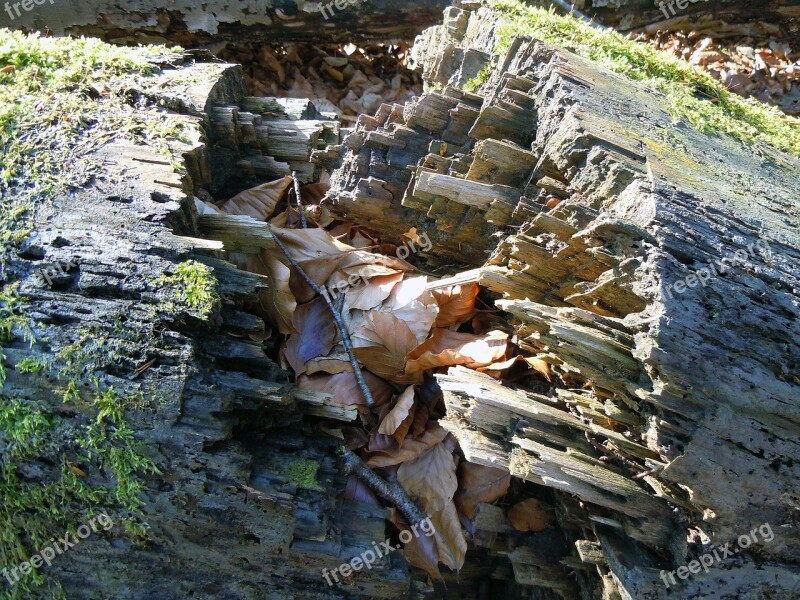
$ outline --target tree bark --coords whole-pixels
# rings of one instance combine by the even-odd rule
[[[292,110],[293,102],[246,98],[239,66],[206,64],[187,59],[151,78],[131,84],[130,117],[153,106],[169,107],[149,116],[171,123],[178,119],[194,132],[194,141],[172,146],[185,168],[183,175],[154,147],[98,140],[90,161],[114,170],[71,195],[58,197],[38,210],[33,229],[6,268],[18,278],[21,318],[36,325],[33,345],[17,329],[2,350],[9,377],[2,388],[2,398],[22,398],[43,403],[51,420],[66,418],[67,433],[92,424],[82,400],[63,406],[65,380],[23,370],[24,360],[35,358],[52,362],[54,374],[64,366],[68,351],[81,359],[79,393],[87,398],[90,380],[113,386],[120,397],[140,399],[124,412],[143,454],[157,466],[159,474],[144,475],[143,513],[137,517],[106,506],[116,525],[107,535],[93,535],[55,560],[46,573],[60,583],[69,598],[99,599],[250,598],[400,598],[411,590],[408,567],[398,552],[335,588],[327,585],[322,569],[334,569],[385,538],[386,510],[342,499],[347,478],[335,454],[341,442],[303,423],[306,413],[352,421],[355,412],[331,409],[318,398],[295,394],[289,374],[267,358],[259,340],[265,338],[265,322],[246,311],[246,305],[270,283],[264,277],[243,272],[221,258],[225,241],[234,251],[269,244],[256,225],[236,248],[228,232],[242,224],[229,216],[206,224],[208,234],[224,241],[201,239],[193,196],[203,190],[247,187],[254,160],[268,161],[281,175],[290,173],[292,160],[308,159],[319,134],[338,136],[338,124],[314,120],[311,112]],[[210,266],[219,285],[220,304],[207,316],[177,298],[164,279],[189,258]],[[61,464],[76,442],[57,434],[38,464]],[[281,131],[303,139],[302,149],[258,144],[253,127],[277,139]],[[26,485],[45,485],[54,474],[36,463],[11,466],[25,475]],[[139,519],[147,529],[137,540],[121,527],[125,516]],[[69,265],[49,284],[39,273],[50,265]],[[92,465],[84,464],[81,476],[95,484],[104,478]],[[0,434],[4,468],[15,442]]]
[[[245,42],[288,42],[292,41],[331,42],[373,41],[386,42],[395,39],[410,39],[425,27],[438,22],[442,9],[449,4],[449,0],[373,0],[339,1],[339,7],[331,0],[274,0],[242,3],[219,0],[200,4],[187,0],[155,0],[138,3],[135,9],[126,0],[92,0],[80,3],[71,3],[60,0],[37,5],[28,11],[20,11],[7,23],[8,27],[51,31],[55,34],[89,35],[117,43],[176,43],[190,48],[222,41]]]
[[[420,35],[414,51],[429,85],[443,87],[403,107],[383,106],[374,117],[363,117],[341,146],[316,156],[337,166],[329,199],[331,209],[392,239],[414,226],[433,241],[428,264],[448,272],[473,267],[472,277],[504,300],[497,303],[514,326],[520,346],[570,376],[574,385],[541,396],[510,391],[487,377],[456,368],[438,378],[449,411],[444,425],[456,435],[469,461],[508,467],[514,475],[550,490],[550,504],[563,534],[575,544],[560,560],[580,570],[576,582],[547,568],[553,549],[537,550],[537,533],[522,542],[485,521],[493,550],[509,554],[518,583],[550,588],[565,597],[592,597],[653,598],[748,597],[757,593],[797,598],[797,581],[800,399],[799,216],[788,200],[796,197],[800,160],[765,147],[756,152],[725,136],[710,136],[671,121],[658,95],[567,52],[524,37],[515,39],[479,95],[456,90],[488,64],[498,20],[485,8],[469,11],[450,8],[443,24]],[[764,526],[773,532],[727,561],[666,586],[660,576]]]

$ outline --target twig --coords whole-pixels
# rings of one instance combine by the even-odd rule
[[[396,481],[386,481],[367,466],[360,457],[347,447],[342,447],[340,450],[346,471],[360,478],[376,494],[394,505],[406,518],[412,526],[428,518],[410,498]]]
[[[368,406],[374,406],[374,401],[371,392],[365,380],[359,363],[353,351],[352,343],[341,313],[334,305],[327,290],[321,287],[314,282],[291,255],[285,245],[277,236],[273,235],[274,241],[290,263],[297,271],[300,275],[318,295],[322,296],[329,308],[334,318],[335,323],[353,368],[354,374]]]
[[[299,179],[296,171],[292,171],[292,177],[294,184],[294,188],[296,199],[297,204],[297,208],[299,213],[301,225],[303,229],[307,228],[307,221],[303,206]]]

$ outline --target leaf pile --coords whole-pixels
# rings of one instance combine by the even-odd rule
[[[516,369],[550,379],[549,364],[538,358],[522,357],[505,332],[491,326],[498,321],[479,317],[487,312],[476,309],[480,289],[476,283],[446,286],[418,273],[413,265],[397,257],[396,247],[384,244],[353,224],[333,220],[317,207],[303,207],[316,221],[316,228],[297,229],[296,201],[289,200],[291,177],[245,191],[221,206],[221,211],[270,221],[272,233],[310,281],[330,297],[340,313],[374,403],[367,405],[329,306],[278,248],[262,250],[258,256],[233,256],[241,267],[270,276],[272,287],[261,299],[260,313],[286,337],[280,359],[294,370],[299,389],[322,393],[329,405],[358,411],[359,423],[342,429],[341,438],[373,469],[385,476],[394,476],[411,499],[430,517],[435,529],[433,536],[416,536],[405,548],[407,559],[436,579],[440,577],[439,562],[456,571],[464,565],[468,542],[462,523],[473,518],[479,503],[496,501],[507,493],[512,478],[507,471],[469,463],[460,458],[457,441],[436,422],[444,411],[441,393],[430,374],[458,364],[499,378]],[[353,500],[379,503],[369,489],[351,477],[346,493]],[[534,531],[546,521],[539,513],[527,511],[520,518],[527,528]],[[392,520],[401,531],[409,526],[395,510]],[[280,216],[271,216],[285,200],[287,208]],[[199,209],[213,212],[217,208],[202,204]],[[405,235],[414,240],[414,230]]]

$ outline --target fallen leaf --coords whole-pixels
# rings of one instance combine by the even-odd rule
[[[427,277],[421,276],[419,277],[408,277],[396,285],[387,299],[378,310],[382,312],[388,313],[405,322],[420,345],[428,336],[438,315],[439,309],[434,297],[427,289]]]
[[[425,431],[426,426],[430,417],[430,412],[427,406],[421,405],[423,406],[417,406],[416,409],[411,427],[411,434],[416,438],[423,434]]]
[[[480,287],[475,283],[470,283],[431,291],[439,307],[439,312],[434,327],[445,328],[462,324],[471,318],[475,311],[475,303]]]
[[[349,408],[356,405],[366,405],[366,402],[353,372],[344,372],[332,375],[317,375],[309,376],[304,374],[298,377],[297,385],[299,389],[319,392],[328,394],[332,396],[331,405]],[[393,392],[391,386],[382,379],[368,372],[363,372],[364,378],[373,396],[376,405],[380,405],[390,400]]]
[[[380,433],[376,431],[370,435],[367,451],[373,453],[393,454],[397,452],[399,448],[399,443],[392,435]]]
[[[365,285],[358,286],[347,290],[345,298],[344,310],[361,310],[368,311],[379,306],[388,298],[396,284],[400,282],[403,278],[403,273],[399,272],[393,274],[374,277]]]
[[[364,318],[350,331],[356,357],[372,372],[388,380],[403,383],[413,383],[415,378],[408,379],[402,376],[406,355],[417,346],[417,340],[405,322],[391,314],[373,311],[365,314]]]
[[[347,480],[343,498],[347,500],[377,506],[381,506],[380,502],[373,492],[365,485],[361,479],[354,475],[350,475]]]
[[[297,306],[293,319],[293,324],[298,333],[292,335],[289,339],[286,346],[286,357],[296,374],[300,375],[306,371],[306,363],[315,358],[327,356],[334,346],[337,332],[333,316],[324,299],[319,297],[306,304]]]
[[[470,519],[475,518],[475,509],[479,503],[490,503],[498,499],[506,494],[510,485],[511,479],[510,473],[506,470],[463,461],[459,468],[459,485],[454,500],[456,505],[463,514]]]
[[[302,203],[306,206],[311,205],[318,205],[330,189],[330,185],[326,183],[312,183],[301,186]]]
[[[400,532],[409,532],[410,541],[404,545],[404,555],[410,564],[423,570],[435,579],[442,579],[438,565],[439,557],[434,534],[429,535],[418,525],[416,535],[405,519],[402,518],[396,508],[391,508],[390,513],[390,519]]]
[[[417,458],[403,463],[398,469],[397,478],[402,487],[412,498],[416,498],[422,505],[423,512],[430,515],[435,531],[436,542],[440,562],[457,571],[463,566],[467,545],[453,499],[457,486],[456,469],[452,454],[442,444],[438,444]]]
[[[400,425],[392,435],[399,445],[403,443],[410,430],[413,423],[416,412],[416,406],[412,405],[408,415],[400,424]]]
[[[257,296],[258,301],[253,310],[267,321],[277,326],[280,333],[285,334],[297,333],[293,325],[293,317],[297,304],[296,300],[289,287],[291,271],[275,254],[281,254],[279,250],[268,250],[264,249],[258,254],[240,254],[232,253],[227,257],[231,262],[241,269],[269,277],[271,285],[265,290],[260,290]]]
[[[242,192],[233,197],[221,206],[222,211],[230,215],[248,215],[259,221],[265,221],[271,217],[277,205],[292,182],[292,178],[288,176],[263,184]]]
[[[394,406],[381,423],[378,430],[379,433],[387,435],[393,435],[404,421],[406,420],[414,403],[414,386],[410,385],[399,396]]]
[[[499,331],[494,331],[482,336],[476,336],[472,334],[454,332],[447,329],[436,328],[429,339],[408,354],[405,373],[407,376],[444,366],[464,365],[470,368],[475,368],[489,365],[503,358],[506,352],[508,343],[508,335]]]
[[[428,429],[418,438],[406,437],[398,450],[391,455],[373,455],[365,462],[372,467],[386,467],[399,464],[417,457],[428,450],[435,445],[441,443],[449,433],[435,423],[429,423]]]
[[[532,368],[538,372],[548,380],[546,381],[551,381],[550,368],[550,364],[543,360],[538,358],[532,357],[525,357],[524,359],[527,364]]]
[[[511,524],[516,530],[526,532],[538,532],[542,531],[548,526],[549,516],[547,512],[543,510],[538,500],[534,499],[527,499],[515,505],[509,510],[508,517]]]
[[[326,356],[314,358],[306,363],[306,374],[311,375],[319,372],[331,374],[346,372],[352,372],[353,368],[348,355],[345,353],[337,353]]]
[[[411,531],[412,535],[411,541],[404,545],[404,555],[411,565],[419,568],[423,570],[434,579],[442,580],[442,577],[438,567],[439,556],[435,534],[430,536],[423,533],[414,537]]]

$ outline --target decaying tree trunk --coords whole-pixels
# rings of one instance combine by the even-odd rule
[[[89,35],[117,43],[176,43],[189,48],[222,41],[249,42],[285,42],[301,40],[316,42],[389,41],[396,39],[410,39],[422,29],[439,21],[442,9],[449,4],[449,0],[354,0],[306,0],[266,0],[262,2],[233,2],[226,0],[199,3],[188,0],[150,0],[133,4],[126,0],[91,0],[81,3],[56,0],[37,4],[30,11],[11,8],[10,19],[3,19],[3,26],[51,31],[56,34]]]
[[[181,176],[157,148],[120,142],[98,143],[91,159],[109,170],[93,184],[43,206],[25,243],[6,268],[18,278],[22,315],[36,321],[36,342],[32,345],[18,333],[3,349],[8,376],[2,396],[33,398],[81,422],[77,408],[62,407],[65,381],[27,375],[20,366],[27,358],[45,356],[59,369],[70,347],[87,359],[86,374],[111,383],[120,396],[142,398],[128,413],[129,425],[161,474],[147,476],[143,520],[149,527],[143,544],[137,544],[116,525],[112,539],[94,535],[61,557],[46,571],[61,583],[69,598],[276,598],[400,598],[411,590],[408,566],[399,554],[389,556],[342,590],[328,587],[321,569],[332,569],[385,538],[385,509],[341,500],[346,478],[334,455],[339,442],[302,423],[307,413],[352,421],[356,412],[331,409],[312,394],[295,394],[288,374],[267,358],[258,340],[265,338],[265,323],[242,308],[269,284],[265,277],[244,273],[219,257],[223,243],[200,237],[192,194],[196,191],[246,187],[253,176],[285,175],[316,148],[338,140],[338,124],[317,118],[310,104],[246,97],[239,66],[187,62],[169,66],[144,89],[130,89],[140,99],[125,118],[158,105],[171,107],[156,118],[182,120],[194,133],[194,140],[178,147],[187,171]],[[210,266],[218,280],[221,306],[210,322],[191,307],[177,307],[162,279],[190,256]],[[250,224],[250,237],[230,236],[242,218],[224,217],[202,224],[205,232],[235,250],[265,243]],[[27,479],[48,481],[51,469],[25,466]],[[49,283],[39,274],[46,266],[68,265]]]
[[[476,543],[511,559],[517,584],[549,588],[566,598],[798,598],[800,486],[800,357],[798,159],[767,148],[749,149],[732,139],[702,134],[683,123],[674,124],[656,94],[567,52],[524,37],[515,39],[478,96],[448,86],[464,84],[490,62],[497,22],[490,11],[448,9],[444,24],[418,37],[415,51],[429,84],[445,87],[404,106],[383,106],[373,118],[364,116],[340,146],[316,155],[319,162],[337,166],[329,199],[330,209],[396,240],[412,226],[431,237],[428,265],[451,271],[474,267],[467,275],[504,299],[497,303],[515,325],[520,346],[575,374],[576,387],[539,395],[510,391],[489,377],[459,367],[437,377],[449,412],[444,425],[456,436],[469,461],[508,468],[515,476],[553,490],[551,504],[561,534],[571,543],[557,556],[543,534],[511,537],[495,507],[485,506],[476,524]],[[709,550],[708,542],[722,546],[765,525],[774,533],[708,570],[664,584],[660,570],[673,571]]]
[[[306,415],[353,421],[356,412],[326,406],[324,395],[299,392],[261,349],[267,326],[246,307],[270,280],[238,271],[220,252],[252,252],[274,243],[266,226],[246,217],[196,214],[192,197],[206,189],[218,198],[295,170],[309,182],[323,165],[336,165],[329,207],[392,239],[414,226],[431,237],[427,266],[441,274],[462,270],[460,281],[478,281],[496,296],[523,349],[574,375],[574,385],[534,393],[513,391],[485,375],[459,368],[437,377],[449,412],[442,424],[455,435],[469,461],[505,467],[535,490],[551,521],[543,532],[526,534],[511,530],[501,507],[482,504],[470,532],[474,543],[461,574],[447,576],[448,591],[463,598],[797,598],[800,410],[798,295],[797,160],[765,148],[757,155],[732,141],[673,124],[654,94],[570,54],[529,39],[516,39],[480,95],[456,90],[488,64],[496,27],[488,11],[447,10],[445,24],[419,38],[417,55],[429,82],[445,87],[404,106],[385,106],[350,131],[318,114],[308,102],[245,97],[240,72],[230,65],[191,63],[170,66],[136,96],[131,112],[161,106],[158,118],[183,118],[197,135],[181,148],[186,173],[181,176],[157,149],[110,141],[93,150],[98,162],[111,166],[110,175],[43,208],[27,241],[7,267],[20,280],[21,312],[35,322],[41,341],[32,347],[19,335],[3,349],[9,373],[3,394],[20,393],[63,411],[61,383],[42,379],[34,388],[19,366],[30,356],[58,357],[71,346],[97,347],[88,366],[125,395],[141,394],[144,403],[129,410],[132,428],[161,473],[148,477],[143,516],[150,530],[142,546],[122,535],[89,538],[50,569],[73,598],[420,598],[424,587],[397,553],[342,586],[329,587],[321,574],[385,539],[385,510],[342,500],[345,478],[335,463],[335,445]],[[173,306],[161,280],[188,257],[214,268],[222,303],[209,320],[191,308]],[[721,546],[768,523],[775,535],[667,589],[661,578],[706,551],[703,535]],[[703,284],[677,285],[723,258],[729,261]],[[72,264],[51,286],[36,274],[43,265]],[[42,465],[25,473],[33,479],[49,474]]]

